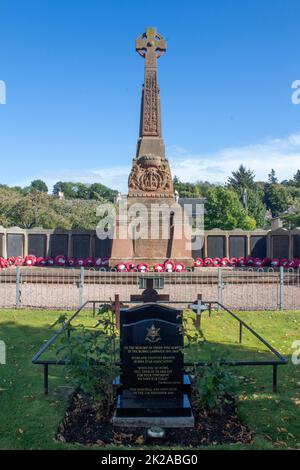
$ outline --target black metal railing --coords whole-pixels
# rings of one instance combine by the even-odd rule
[[[273,391],[276,392],[278,383],[278,366],[287,364],[287,359],[284,357],[259,334],[235,313],[217,301],[204,301],[200,299],[191,302],[181,301],[163,300],[158,303],[177,305],[186,305],[185,310],[190,310],[192,304],[197,320],[197,327],[201,328],[201,317],[206,310],[211,318],[213,307],[216,307],[219,313],[222,310],[227,313],[239,323],[239,343],[242,344],[243,338],[243,329],[245,329],[257,338],[276,358],[272,360],[253,361],[235,360],[229,361],[221,360],[219,365],[228,366],[269,366],[273,367],[272,384]],[[89,300],[84,303],[70,318],[42,347],[32,358],[32,363],[36,365],[42,365],[44,370],[44,393],[48,395],[49,385],[49,366],[57,366],[66,365],[66,360],[56,360],[42,359],[41,357],[64,331],[68,330],[73,320],[85,309],[91,304],[93,315],[95,317],[97,307],[107,303],[107,301],[96,300]],[[211,365],[211,362],[199,361],[195,363],[185,362],[185,368],[194,367],[206,367]],[[122,301],[122,305],[135,304],[141,304],[145,302],[141,301]],[[116,315],[116,320],[118,324],[117,316],[121,313],[115,310],[116,302],[112,302],[112,308]],[[120,362],[116,361],[116,365],[120,366]],[[202,309],[203,305],[207,309],[205,310]],[[98,364],[102,364],[100,360]],[[118,299],[119,306],[121,305]]]

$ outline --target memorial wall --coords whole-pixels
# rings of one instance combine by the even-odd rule
[[[0,227],[0,257],[8,258],[12,256],[25,256],[30,254],[40,257],[63,255],[77,258],[98,257],[110,257],[112,241],[108,239],[104,240],[98,239],[95,231],[61,230],[48,230],[40,228],[22,229],[15,227],[5,229]],[[281,228],[274,230],[264,230],[260,229],[252,231],[235,230],[227,231],[216,229],[205,231],[203,247],[192,252],[194,259],[200,257],[204,258],[208,257],[214,258],[251,256],[261,258],[267,257],[274,258],[300,258],[300,229],[287,230]]]

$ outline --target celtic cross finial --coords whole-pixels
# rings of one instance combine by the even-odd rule
[[[166,42],[164,38],[160,34],[156,32],[156,27],[149,27],[136,41],[136,52],[144,58],[146,58],[146,64],[148,61],[149,65],[156,65],[156,60],[154,60],[158,58],[166,52]]]

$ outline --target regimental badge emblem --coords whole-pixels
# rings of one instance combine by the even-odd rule
[[[159,333],[160,329],[161,328],[156,328],[154,324],[151,324],[153,325],[149,328],[145,328],[147,329],[147,334],[145,338],[145,341],[148,341],[152,343],[156,343],[160,341],[162,339]]]

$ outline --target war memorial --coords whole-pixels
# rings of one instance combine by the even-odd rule
[[[115,295],[107,301],[99,284],[99,290],[93,291],[99,298],[82,296],[80,307],[42,347],[32,358],[33,365],[42,366],[44,374],[44,394],[50,394],[49,369],[58,366],[66,366],[72,372],[73,349],[78,341],[72,325],[84,310],[92,310],[93,317],[99,316],[100,337],[104,337],[97,347],[99,361],[91,355],[85,367],[100,367],[99,384],[94,382],[94,374],[89,380],[89,394],[93,395],[101,383],[102,397],[101,426],[95,418],[87,424],[86,415],[93,416],[94,410],[88,398],[79,391],[72,395],[70,408],[58,430],[58,439],[81,439],[84,443],[88,438],[78,428],[78,412],[83,426],[88,426],[89,440],[110,443],[116,433],[120,433],[125,443],[139,442],[176,444],[206,440],[205,433],[223,434],[224,426],[238,430],[240,442],[250,443],[252,433],[243,426],[235,412],[235,403],[226,382],[232,374],[226,372],[228,367],[235,368],[259,367],[272,371],[271,387],[274,394],[278,391],[278,367],[287,365],[287,359],[249,324],[222,302],[221,290],[214,301],[201,283],[195,282],[194,289],[185,290],[180,276],[193,267],[192,277],[198,273],[193,259],[190,239],[174,236],[176,229],[191,223],[191,218],[179,204],[173,189],[170,166],[166,158],[161,129],[160,97],[157,76],[157,61],[166,50],[166,42],[154,28],[147,28],[146,32],[136,40],[136,49],[146,62],[142,98],[139,141],[128,182],[128,194],[122,201],[125,210],[119,205],[113,230],[114,234],[105,273],[117,266],[108,282],[114,283]],[[234,321],[239,345],[243,345],[245,335],[252,337],[267,350],[268,358],[245,359],[242,352],[236,354],[234,359],[220,356],[216,362],[211,350],[205,351],[205,345],[203,321],[207,318],[212,320],[215,310]],[[139,229],[145,237],[126,236],[121,238],[120,233],[137,229],[125,215],[139,213]],[[60,355],[64,347],[59,348],[58,361],[46,359],[50,349],[62,339],[67,338],[67,354]],[[126,276],[125,270],[135,276],[139,283],[138,292],[129,285],[126,296],[122,290],[122,276]],[[177,276],[181,281],[174,281],[175,291],[165,290],[166,276]],[[148,213],[154,213],[156,220],[154,231]],[[259,279],[257,271],[251,271],[253,285]],[[161,273],[158,267],[170,264],[167,273]],[[212,412],[202,416],[204,403]],[[167,222],[167,237],[163,238],[164,222]],[[212,420],[208,431],[205,423],[208,417]],[[208,394],[205,399],[200,398],[204,388]],[[101,362],[101,350],[105,355],[107,361]],[[229,442],[235,442],[233,434],[229,433]],[[84,379],[82,386],[83,393],[86,385]],[[177,266],[183,267],[180,274]],[[76,366],[76,373],[82,378]],[[151,272],[149,266],[155,267]]]
[[[170,165],[165,153],[165,146],[162,134],[162,120],[157,66],[159,58],[163,56],[167,49],[167,41],[153,28],[148,28],[143,35],[136,40],[136,51],[144,60],[144,81],[142,92],[139,135],[135,157],[132,162],[132,167],[128,180],[128,195],[117,197],[116,204],[117,210],[109,236],[100,237],[96,229],[92,231],[52,229],[46,230],[42,228],[22,229],[18,227],[4,228],[0,226],[0,260],[14,260],[21,257],[20,265],[26,265],[26,257],[33,256],[34,262],[39,266],[51,265],[64,266],[93,266],[97,268],[116,268],[120,266],[130,270],[145,266],[152,270],[157,265],[162,266],[170,260],[176,265],[186,268],[206,266],[244,266],[242,259],[250,259],[250,267],[257,258],[257,268],[263,264],[269,266],[271,260],[289,260],[294,268],[294,260],[300,258],[300,232],[298,227],[288,231],[275,217],[271,222],[270,228],[247,231],[239,229],[229,230],[213,229],[204,231],[202,219],[197,232],[193,229],[198,216],[203,217],[205,210],[205,200],[180,198],[174,191]],[[194,263],[198,258],[209,261],[200,264]],[[28,265],[32,265],[32,260],[28,259]]]
[[[135,49],[144,66],[138,139],[129,174],[127,194],[117,194],[114,203],[99,207],[101,220],[95,230],[0,227],[0,366],[4,372],[4,379],[0,378],[0,414],[4,446],[15,449],[93,450],[98,462],[134,466],[134,457],[122,458],[124,451],[145,453],[151,464],[199,464],[198,453],[204,449],[242,450],[299,448],[299,403],[298,350],[300,295],[300,228],[284,229],[278,216],[273,218],[268,229],[242,230],[203,229],[206,201],[202,198],[183,198],[175,191],[171,165],[166,155],[158,75],[158,67],[167,51],[167,41],[155,27],[149,27],[135,40]],[[179,453],[173,461],[173,450]]]

